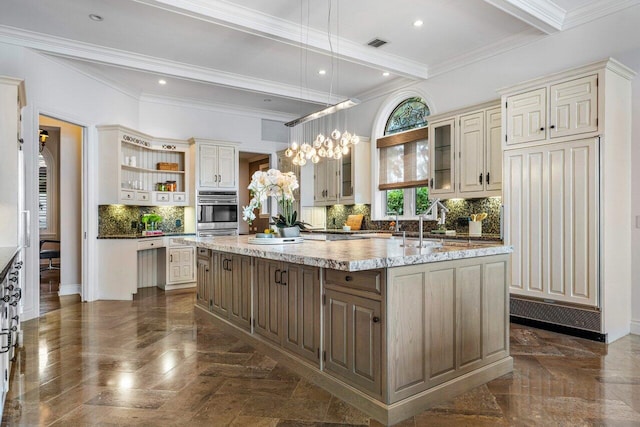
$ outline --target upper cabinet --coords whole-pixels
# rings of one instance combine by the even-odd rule
[[[197,186],[198,190],[237,190],[238,186],[238,174],[239,154],[236,146],[228,143],[222,143],[197,139],[192,139],[196,144],[196,149],[197,153],[196,164]]]
[[[503,94],[503,103],[505,111],[505,124],[504,143],[505,147],[534,142],[544,143],[555,138],[569,137],[577,135],[589,136],[598,132],[598,73],[577,77],[569,77],[531,89],[522,92]]]
[[[368,204],[371,200],[370,142],[368,138],[361,138],[359,143],[351,148],[348,154],[343,156],[339,159],[321,159],[319,163],[314,165],[314,206],[324,206],[336,204]]]
[[[429,126],[429,149],[432,156],[429,185],[431,195],[440,198],[474,198],[500,196],[502,184],[501,110],[497,102],[467,108],[457,111],[432,117]]]
[[[100,155],[99,204],[125,204],[155,206],[170,205],[185,206],[189,205],[190,182],[188,178],[190,173],[189,143],[185,141],[155,138],[118,125],[98,126],[100,144],[99,149]]]

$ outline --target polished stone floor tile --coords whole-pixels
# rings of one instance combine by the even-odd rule
[[[24,323],[24,345],[19,352],[12,373],[12,386],[7,395],[2,421],[3,426],[221,426],[377,426],[381,424],[257,350],[195,315],[193,291],[165,293],[154,288],[144,288],[133,302],[104,301],[64,305],[40,318]],[[452,399],[438,403],[422,413],[401,422],[398,427],[448,426],[640,426],[640,336],[627,336],[610,345],[512,324],[510,334],[515,371]]]

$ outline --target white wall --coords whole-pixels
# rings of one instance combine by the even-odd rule
[[[0,42],[0,74],[25,80],[28,106],[23,110],[23,118],[25,166],[26,208],[32,212],[37,212],[38,132],[38,114],[43,113],[47,115],[86,126],[91,127],[97,124],[118,123],[136,128],[138,120],[138,103],[136,99],[117,89],[87,76],[60,62],[30,50]],[[38,244],[32,244],[25,252],[25,287],[23,297],[23,319],[27,320],[39,316],[39,266]],[[97,235],[97,222],[88,225],[89,237]],[[38,236],[38,221],[31,221],[31,236]],[[71,277],[63,279],[76,283],[80,281]],[[88,208],[97,214],[96,205]],[[99,280],[93,271],[93,282]],[[95,144],[97,140],[89,140],[88,144]]]

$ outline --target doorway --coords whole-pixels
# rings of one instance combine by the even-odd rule
[[[249,204],[251,197],[250,192],[247,188],[251,180],[252,175],[257,171],[264,171],[271,168],[271,155],[266,153],[239,152],[239,192],[238,197],[240,208]],[[239,234],[253,234],[260,232],[269,227],[270,217],[271,216],[269,203],[267,201],[259,212],[256,210],[256,218],[250,226],[246,221],[239,221]]]
[[[40,315],[80,301],[82,277],[82,219],[83,193],[82,189],[83,127],[44,115],[39,115],[38,194],[38,212],[40,263],[39,269],[40,279],[39,283]]]

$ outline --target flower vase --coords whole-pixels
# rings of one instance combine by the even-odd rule
[[[282,227],[278,228],[279,236],[282,238],[300,237],[300,228],[297,226],[294,226],[290,227]]]

